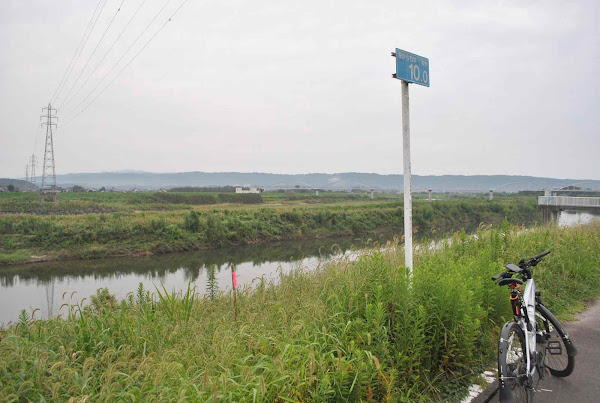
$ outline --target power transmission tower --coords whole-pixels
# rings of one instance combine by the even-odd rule
[[[36,172],[36,167],[37,163],[36,159],[35,154],[32,154],[30,159],[29,180],[30,183],[37,187]]]
[[[57,126],[56,121],[59,119],[55,116],[56,111],[49,103],[47,108],[42,108],[43,112],[46,111],[41,117],[47,120],[41,124],[46,126],[46,136],[44,156],[42,171],[42,182],[40,190],[40,203],[44,203],[46,194],[52,194],[54,203],[58,204],[58,190],[56,184],[55,162],[54,158],[53,139],[53,127]]]

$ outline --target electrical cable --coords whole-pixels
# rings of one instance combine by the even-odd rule
[[[69,97],[73,89],[79,81],[83,73],[89,64],[91,60],[103,39],[110,28],[125,1],[126,0],[122,0],[122,1],[117,10],[113,16],[104,32],[95,47],[88,59],[83,68],[80,72],[75,81],[71,87],[69,91],[63,100],[57,108],[58,110],[63,106],[65,102]]]
[[[135,40],[127,49],[119,59],[112,67],[109,71],[88,94],[84,97],[80,103],[75,106],[72,110],[67,112],[66,115],[72,115],[76,111],[79,106],[85,102],[87,98],[93,94],[96,90],[113,71],[121,61],[147,30],[166,7],[172,0],[167,0],[163,6],[150,22]]]
[[[167,0],[167,1],[146,27],[144,29],[119,59],[112,67],[109,71],[98,83],[73,109],[67,112],[65,117],[68,119],[72,117],[76,113],[78,108],[93,94],[114,70],[123,59],[153,23],[171,1],[172,0]],[[175,13],[182,7],[180,6]],[[171,18],[176,14],[174,14],[169,18]],[[143,46],[145,47],[149,41]],[[132,62],[133,58],[128,64]],[[182,5],[185,4],[186,0]],[[134,58],[138,56],[136,55]],[[84,109],[88,107],[86,106]]]
[[[75,119],[82,113],[113,83],[119,76],[137,57],[148,45],[162,30],[188,1],[189,0],[184,0],[181,4],[169,18],[148,41],[138,52],[110,82],[104,87],[102,91],[95,96],[81,111],[74,116],[69,119],[65,124],[61,125],[62,128],[67,125]]]
[[[102,1],[103,0],[99,0],[99,1],[90,20],[78,45],[69,64],[62,77],[56,89],[50,99],[51,102],[52,100],[63,83],[65,79],[65,77],[71,66],[82,43],[91,24]]]
[[[63,86],[58,92],[56,96],[55,101],[58,101],[60,94],[64,88],[64,84],[67,82],[69,77],[72,72],[74,67],[77,63],[82,52],[85,47],[98,20],[108,0],[104,0],[104,2],[98,14],[97,15],[95,20],[87,36],[83,45],[79,51],[79,52],[75,61],[71,67],[71,70],[68,75],[67,78],[63,84]]]
[[[109,49],[98,63],[92,72],[81,86],[75,93],[67,102],[62,104],[61,107],[67,107],[71,102],[77,95],[85,86],[90,79],[95,73],[106,58],[107,56],[121,37],[137,14],[147,0],[143,0],[137,9],[118,36],[113,42]]]

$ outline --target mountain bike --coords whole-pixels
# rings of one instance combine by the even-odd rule
[[[491,278],[501,286],[507,285],[510,289],[510,298],[514,320],[506,323],[502,328],[498,346],[498,369],[500,402],[532,402],[536,387],[547,371],[554,376],[565,377],[571,374],[574,368],[577,351],[568,334],[556,318],[542,302],[541,293],[536,288],[531,269],[539,263],[551,250],[547,250],[527,260],[521,260],[518,265],[510,263],[505,266],[507,270]],[[521,288],[525,284],[524,292]]]

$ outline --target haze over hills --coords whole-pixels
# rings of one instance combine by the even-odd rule
[[[403,175],[383,175],[372,173],[364,173],[350,172],[330,174],[319,173],[301,174],[286,174],[223,172],[211,173],[203,172],[155,173],[128,170],[117,172],[79,173],[57,175],[58,185],[64,187],[79,185],[89,188],[112,187],[119,189],[154,189],[189,186],[256,186],[268,189],[274,187],[310,187],[326,189],[363,188],[373,188],[377,190],[395,191],[403,189]],[[493,189],[497,191],[514,192],[522,190],[538,190],[575,185],[585,189],[600,190],[600,180],[570,179],[560,179],[526,176],[500,175],[452,175],[430,176],[413,175],[413,192],[431,190],[438,191],[469,192],[483,192]]]
[[[16,189],[23,190],[36,190],[35,186],[29,182],[20,179],[0,178],[0,187],[5,188],[9,185],[13,185]]]

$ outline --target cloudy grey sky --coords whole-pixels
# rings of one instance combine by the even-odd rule
[[[188,0],[180,11],[95,101],[54,135],[57,173],[108,171],[130,169],[163,172],[192,171],[226,171],[290,173],[357,171],[383,173],[402,173],[402,151],[400,82],[391,78],[395,67],[390,52],[398,47],[430,58],[431,88],[410,85],[413,174],[507,174],[600,179],[600,77],[600,2],[594,1],[344,1]],[[49,102],[69,64],[100,0],[1,0],[0,5],[0,177],[21,177],[32,150],[42,159],[44,134],[38,138],[40,109]],[[60,123],[82,110],[106,84],[91,92],[164,5],[165,9],[106,79],[107,84],[168,19],[184,0],[108,0],[56,102]],[[123,34],[93,75],[89,76],[122,30]],[[124,27],[141,4],[140,10],[125,31]],[[103,41],[98,42],[115,14]]]

